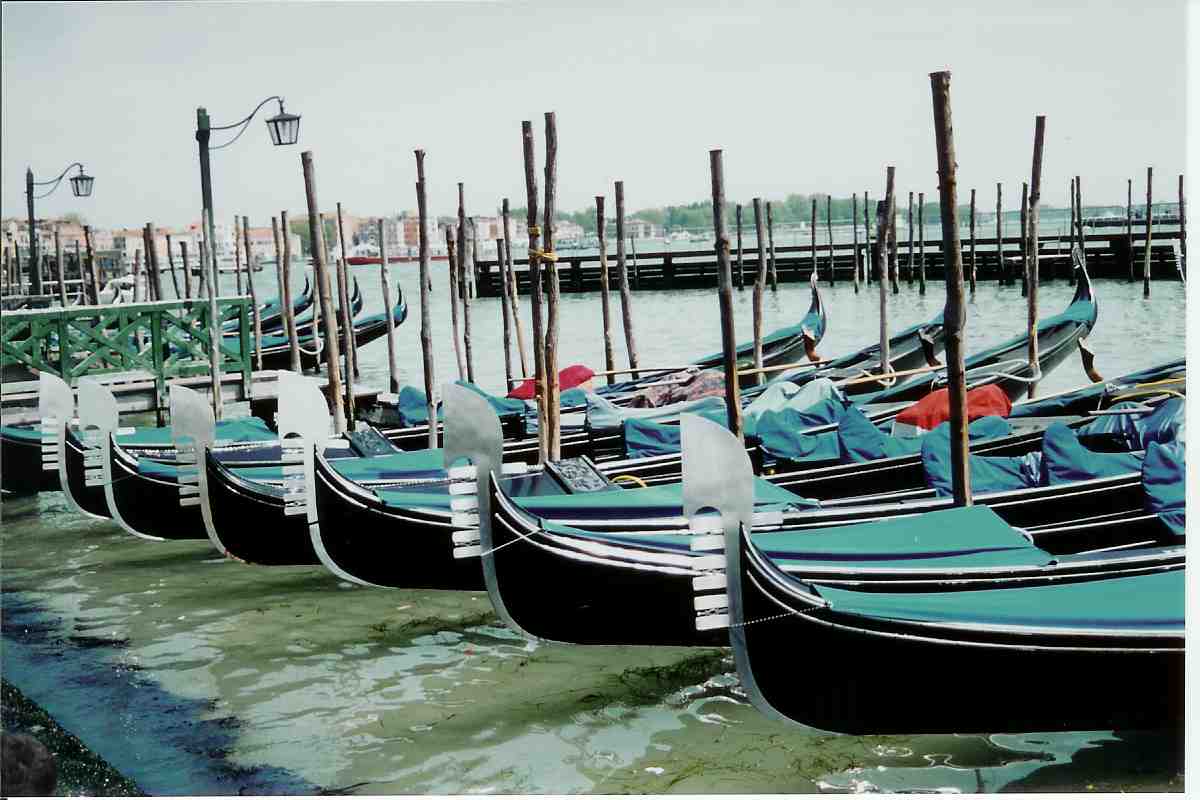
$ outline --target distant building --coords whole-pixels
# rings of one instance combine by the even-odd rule
[[[664,234],[663,227],[641,219],[635,218],[631,218],[625,221],[625,230],[627,235],[636,239],[641,239],[662,238]]]

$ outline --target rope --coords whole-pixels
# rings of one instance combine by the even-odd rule
[[[647,488],[646,482],[642,479],[636,476],[629,474],[621,474],[610,479],[614,482],[627,481],[632,482],[642,488]]]
[[[1186,395],[1172,389],[1152,389],[1133,391],[1114,396],[1111,400],[1114,402],[1133,397],[1144,396],[1154,396],[1164,394],[1171,396],[1178,397],[1186,400]]]
[[[556,263],[559,259],[558,255],[552,251],[547,251],[536,248],[529,248],[528,253],[529,257],[543,263]]]

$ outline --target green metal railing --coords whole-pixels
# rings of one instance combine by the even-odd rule
[[[166,398],[166,379],[209,374],[210,367],[209,304],[205,299],[59,308],[0,314],[0,367],[21,366],[33,372],[50,371],[74,386],[80,376],[143,370],[154,376],[160,407]],[[241,372],[247,394],[251,386],[252,348],[250,330],[250,298],[246,297],[217,298],[219,320],[237,320],[236,335],[218,336],[221,374]]]

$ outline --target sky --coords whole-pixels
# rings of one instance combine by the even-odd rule
[[[416,208],[414,148],[424,148],[431,211],[453,214],[458,181],[464,182],[468,214],[493,214],[503,196],[525,205],[520,121],[534,121],[540,177],[544,111],[557,112],[559,209],[587,208],[623,179],[628,210],[709,198],[709,149],[722,147],[728,200],[817,192],[882,194],[886,165],[897,167],[897,190],[938,194],[928,73],[949,68],[961,202],[977,187],[982,207],[994,206],[996,182],[1003,182],[1006,209],[1019,206],[1021,182],[1029,179],[1035,115],[1047,115],[1043,200],[1065,205],[1070,176],[1081,174],[1085,204],[1124,204],[1127,178],[1133,178],[1135,203],[1144,197],[1145,167],[1154,166],[1156,198],[1174,200],[1176,176],[1185,169],[1186,7],[1182,1],[1105,4],[1043,0],[820,4],[742,3],[298,3],[3,3],[0,115],[0,212],[24,217],[26,166],[42,181],[79,160],[97,180],[92,198],[74,198],[67,183],[36,206],[39,218],[76,211],[97,226],[182,225],[199,218],[200,196],[194,110],[204,105],[217,125],[236,122],[264,98],[279,94],[302,119],[298,146],[272,147],[263,120],[276,111],[270,103],[236,144],[212,154],[217,220],[239,214],[266,225],[271,214],[305,209],[300,151],[313,151],[319,202],[324,211],[341,201],[349,214],[375,215]]]

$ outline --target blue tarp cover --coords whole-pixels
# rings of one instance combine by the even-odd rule
[[[404,386],[398,394],[396,409],[402,426],[411,426],[427,424],[428,420],[426,395],[422,390],[411,386]],[[524,401],[490,395],[475,384],[461,380],[454,383],[470,389],[486,399],[499,416],[504,416],[517,414],[524,415],[526,407]],[[443,412],[440,403],[437,410],[437,420],[443,420]]]
[[[1090,438],[1102,438],[1119,442],[1122,448],[1130,451],[1144,450],[1150,442],[1168,443],[1179,438],[1185,426],[1186,404],[1182,398],[1170,397],[1161,403],[1149,414],[1103,414],[1079,429],[1081,439],[1086,441]],[[1140,406],[1136,401],[1117,403],[1111,410],[1131,409]]]
[[[1083,445],[1077,432],[1062,423],[1054,423],[1045,430],[1042,444],[1041,485],[1048,486],[1139,472],[1142,466],[1142,456],[1137,453],[1109,453],[1093,452]]]
[[[625,451],[627,457],[642,457],[678,453],[681,447],[681,430],[679,424],[657,422],[652,420],[626,419],[623,424]],[[698,415],[727,427],[728,421],[723,401],[718,408],[696,411]]]
[[[1131,385],[1162,380],[1186,369],[1186,358],[1182,358],[1118,377],[1110,381],[1095,383],[1070,392],[1037,400],[1015,404],[1009,418],[1044,416],[1056,416],[1069,413],[1080,413],[1098,408],[1102,397],[1109,387],[1117,385]]]
[[[1158,515],[1179,536],[1185,535],[1186,519],[1186,464],[1185,447],[1182,442],[1163,445],[1153,442],[1147,447],[1142,472],[1145,491],[1145,509]]]
[[[1014,457],[989,457],[974,455],[969,456],[972,492],[977,494],[1037,487],[1040,481],[1040,453],[1032,453],[1024,456]],[[922,438],[921,455],[926,485],[940,496],[953,496],[953,484],[950,460],[949,423],[943,423]],[[991,418],[986,417],[975,421],[972,426]]]

